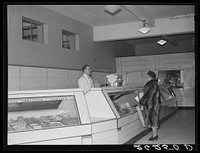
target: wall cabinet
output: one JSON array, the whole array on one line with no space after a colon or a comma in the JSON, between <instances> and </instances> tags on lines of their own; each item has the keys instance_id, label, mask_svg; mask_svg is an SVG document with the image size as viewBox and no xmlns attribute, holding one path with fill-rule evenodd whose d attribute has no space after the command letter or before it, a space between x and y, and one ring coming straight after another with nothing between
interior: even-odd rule
<instances>
[{"instance_id":1,"label":"wall cabinet","mask_svg":"<svg viewBox=\"0 0 200 153\"><path fill-rule=\"evenodd\" d=\"M174 89L174 91L178 100L177 106L178 105L180 107L194 107L195 105L195 93L194 89L185 89L187 90L181 89Z\"/></svg>"},{"instance_id":2,"label":"wall cabinet","mask_svg":"<svg viewBox=\"0 0 200 153\"><path fill-rule=\"evenodd\" d=\"M155 61L154 56L137 56L132 57L126 57L116 58L116 61L117 73L123 73L130 72L134 71L143 70L155 69Z\"/></svg>"},{"instance_id":3,"label":"wall cabinet","mask_svg":"<svg viewBox=\"0 0 200 153\"><path fill-rule=\"evenodd\" d=\"M116 65L117 73L123 75L123 76L125 80L125 85L128 86L136 87L140 87L144 86L147 81L147 71L151 70L158 74L158 71L169 70L180 70L180 83L183 84L183 88L182 93L187 93L189 89L194 91L195 85L195 68L194 55L193 51L188 53L164 54L160 55L143 56L125 57L120 57L116 58ZM177 94L181 96L178 97L178 106L194 106L194 92L190 98L184 94L179 94L180 91L176 90Z\"/></svg>"},{"instance_id":4,"label":"wall cabinet","mask_svg":"<svg viewBox=\"0 0 200 153\"><path fill-rule=\"evenodd\" d=\"M155 61L156 69L181 69L190 68L194 67L194 53L179 53L175 54L171 54L159 55L155 55Z\"/></svg>"}]
</instances>

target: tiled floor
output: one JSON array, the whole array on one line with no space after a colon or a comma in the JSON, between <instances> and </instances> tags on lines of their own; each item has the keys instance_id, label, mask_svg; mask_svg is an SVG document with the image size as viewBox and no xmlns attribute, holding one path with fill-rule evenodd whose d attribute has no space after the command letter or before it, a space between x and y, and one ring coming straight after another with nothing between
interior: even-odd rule
<instances>
[{"instance_id":1,"label":"tiled floor","mask_svg":"<svg viewBox=\"0 0 200 153\"><path fill-rule=\"evenodd\" d=\"M134 144L195 144L195 110L193 109L187 109L185 110L179 110L172 116L167 120L162 123L158 132L158 136L159 136L157 141L148 141L148 138L151 136L152 132L149 133Z\"/></svg>"}]
</instances>

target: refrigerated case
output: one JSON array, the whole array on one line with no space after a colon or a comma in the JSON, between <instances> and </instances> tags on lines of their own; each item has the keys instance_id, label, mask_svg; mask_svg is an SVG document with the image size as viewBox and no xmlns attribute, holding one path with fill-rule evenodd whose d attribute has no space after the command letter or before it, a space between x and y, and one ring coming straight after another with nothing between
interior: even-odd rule
<instances>
[{"instance_id":1,"label":"refrigerated case","mask_svg":"<svg viewBox=\"0 0 200 153\"><path fill-rule=\"evenodd\" d=\"M160 111L159 118L162 119L167 116L176 111L177 109L177 98L175 93L173 89L170 85L160 85L160 87L161 101Z\"/></svg>"},{"instance_id":2,"label":"refrigerated case","mask_svg":"<svg viewBox=\"0 0 200 153\"><path fill-rule=\"evenodd\" d=\"M71 89L49 90L15 91L8 92L8 145L13 145L17 144L28 145L57 144L61 145L74 144L123 144L140 134L142 132L146 130L143 126L141 122L136 109L137 102L134 97L137 96L137 90L142 88L120 87L104 87L100 88L92 88L91 91L84 95L83 89ZM161 90L163 97L166 97L162 101L161 111L163 115L161 115L160 120L176 109L176 99L169 88L164 87Z\"/></svg>"},{"instance_id":3,"label":"refrigerated case","mask_svg":"<svg viewBox=\"0 0 200 153\"><path fill-rule=\"evenodd\" d=\"M9 92L8 95L8 142L7 140L8 145L19 144L27 145L38 144L90 144L92 143L90 119L87 107L85 103L84 95L83 90L79 89L73 89L67 90L45 90L25 91Z\"/></svg>"},{"instance_id":4,"label":"refrigerated case","mask_svg":"<svg viewBox=\"0 0 200 153\"><path fill-rule=\"evenodd\" d=\"M146 129L142 125L135 107L137 102L134 98L137 94L135 91L137 90L136 88L114 87L105 87L101 88L92 88L90 92L89 93L85 95L86 99L86 103L87 103L91 118L96 118L98 115L99 119L102 115L102 114L107 114L108 115L110 113L111 118L106 121L96 120L91 119L92 123L92 129L99 129L108 127L106 134L101 133L101 137L94 139L93 137L93 143L96 144L101 143L99 142L104 143L105 139L112 139L111 143L122 144L126 142ZM111 108L111 112L106 113L104 109L101 108L106 105L107 108ZM100 127L94 126L98 123L99 124L104 124L104 126ZM106 122L108 121L113 121L112 123Z\"/></svg>"},{"instance_id":5,"label":"refrigerated case","mask_svg":"<svg viewBox=\"0 0 200 153\"><path fill-rule=\"evenodd\" d=\"M100 88L92 88L90 92L88 92L85 96L91 119L92 125L92 131L98 131L98 136L93 133L92 138L93 136L93 144L99 144L105 143L105 139L110 139L110 143L124 144L141 133L148 128L143 127L142 123L139 117L137 110L136 111L137 102L135 98L138 94L137 90L141 90L143 88L119 87L104 87ZM173 91L169 86L160 86L161 98L160 116L160 120L165 118L177 109L177 101L176 96ZM104 134L103 128L105 132Z\"/></svg>"}]
</instances>

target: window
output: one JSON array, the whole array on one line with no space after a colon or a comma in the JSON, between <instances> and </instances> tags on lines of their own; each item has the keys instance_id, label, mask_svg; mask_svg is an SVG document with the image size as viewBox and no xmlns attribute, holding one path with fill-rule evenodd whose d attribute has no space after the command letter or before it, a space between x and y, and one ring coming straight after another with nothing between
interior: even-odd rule
<instances>
[{"instance_id":1,"label":"window","mask_svg":"<svg viewBox=\"0 0 200 153\"><path fill-rule=\"evenodd\" d=\"M64 30L62 30L62 48L65 48L69 50L79 50L79 37L78 35L68 31Z\"/></svg>"},{"instance_id":2,"label":"window","mask_svg":"<svg viewBox=\"0 0 200 153\"><path fill-rule=\"evenodd\" d=\"M22 17L22 39L28 40L36 42L44 43L44 24L40 22L32 20L33 19L27 19L29 18Z\"/></svg>"}]
</instances>

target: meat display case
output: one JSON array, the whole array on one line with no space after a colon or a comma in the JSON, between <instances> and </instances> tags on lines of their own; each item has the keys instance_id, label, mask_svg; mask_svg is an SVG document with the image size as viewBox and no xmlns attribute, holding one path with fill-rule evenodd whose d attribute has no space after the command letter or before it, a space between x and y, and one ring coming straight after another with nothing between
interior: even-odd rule
<instances>
[{"instance_id":1,"label":"meat display case","mask_svg":"<svg viewBox=\"0 0 200 153\"><path fill-rule=\"evenodd\" d=\"M159 118L162 119L167 116L171 114L177 110L177 104L178 100L175 93L170 85L160 85L161 101L160 111Z\"/></svg>"},{"instance_id":2,"label":"meat display case","mask_svg":"<svg viewBox=\"0 0 200 153\"><path fill-rule=\"evenodd\" d=\"M124 144L147 129L142 126L136 107L137 103L135 97L139 88L123 87L103 87L101 88L92 88L85 96L82 89L69 89L47 90L12 91L8 93L8 139L7 141L8 145L22 144L23 145L35 145L51 144L55 145L78 144ZM170 88L163 87L161 90L162 96L161 115L160 120L176 109L176 98L171 91Z\"/></svg>"},{"instance_id":3,"label":"meat display case","mask_svg":"<svg viewBox=\"0 0 200 153\"><path fill-rule=\"evenodd\" d=\"M133 138L137 136L148 128L143 127L142 123L139 117L137 110L136 111L137 102L134 98L139 94L135 91L143 89L142 88L120 87L103 87L101 88L92 88L90 92L89 92L85 96L91 119L92 125L92 129L99 132L99 137L93 137L96 135L92 134L93 140L93 144L105 143L103 142L109 138L111 143L122 144L126 143ZM160 120L165 118L177 109L177 100L175 95L173 91L170 87L164 86L160 86L161 98L160 116ZM109 111L106 113L102 106L106 106ZM103 119L101 116L110 117L110 119ZM108 109L111 108L112 112ZM104 133L102 131L108 131ZM109 105L108 107L105 105Z\"/></svg>"},{"instance_id":4,"label":"meat display case","mask_svg":"<svg viewBox=\"0 0 200 153\"><path fill-rule=\"evenodd\" d=\"M113 121L110 125L109 123L104 121L104 127L101 128L110 127L107 129L104 130L108 132L104 134L102 133L102 137L96 140L93 137L93 144L105 141L105 139L109 138L111 140L110 143L121 144L125 143L132 138L138 134L145 130L142 125L135 107L137 102L134 98L137 95L135 91L138 89L134 88L114 87L103 87L101 88L92 88L90 92L89 93L85 95L86 99L86 103L87 103L91 118L96 118L98 115L99 119L102 115L106 115L104 111L101 107L106 104L107 105L111 108L110 116L112 113L113 119L112 118ZM92 128L97 130L98 126L94 126L98 123L99 124L103 123L100 119L97 123L97 120L92 120ZM112 128L112 133L111 131Z\"/></svg>"},{"instance_id":5,"label":"meat display case","mask_svg":"<svg viewBox=\"0 0 200 153\"><path fill-rule=\"evenodd\" d=\"M84 95L82 89L63 89L61 90L40 90L8 92L8 142L7 140L8 145L19 144L28 144L26 145L33 144L88 144L92 144L91 132L91 128L89 115L87 107L84 100Z\"/></svg>"}]
</instances>

